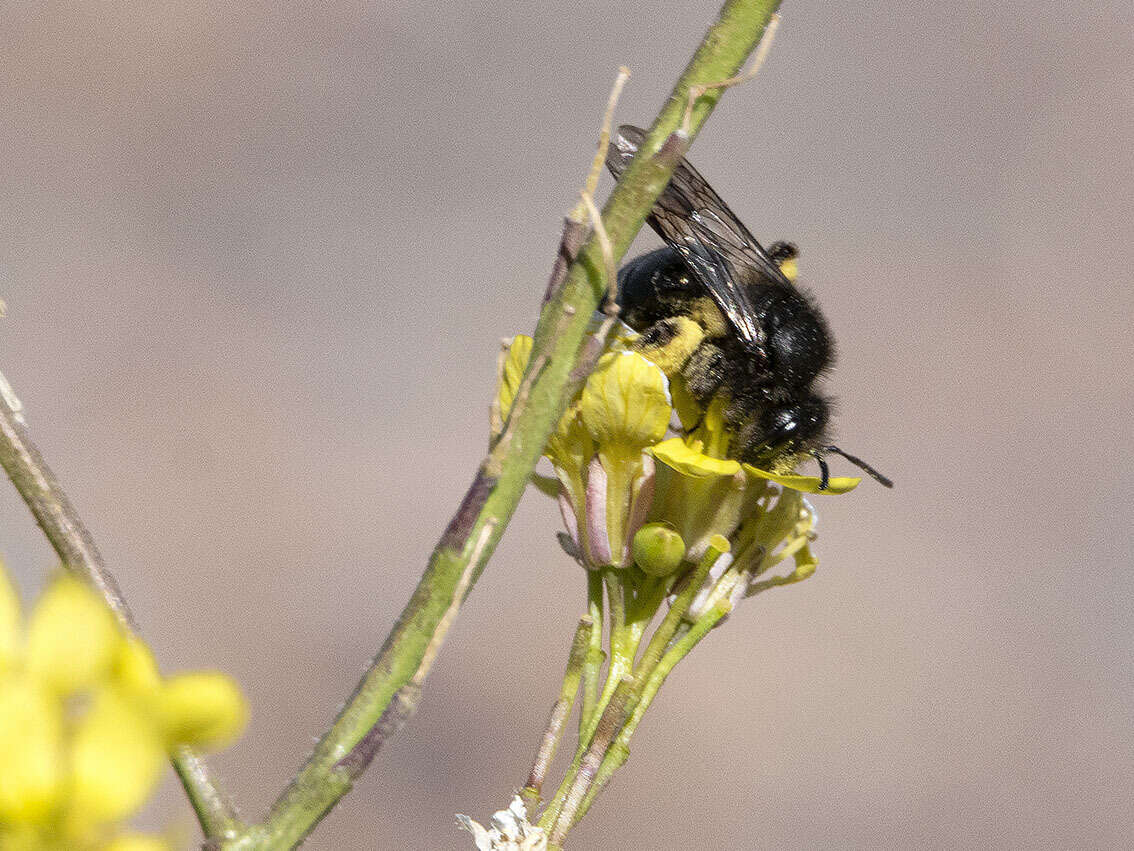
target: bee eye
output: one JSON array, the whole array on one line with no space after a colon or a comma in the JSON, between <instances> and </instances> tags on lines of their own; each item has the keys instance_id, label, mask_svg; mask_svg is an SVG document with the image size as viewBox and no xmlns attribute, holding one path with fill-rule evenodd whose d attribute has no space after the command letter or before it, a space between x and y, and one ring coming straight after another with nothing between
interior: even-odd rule
<instances>
[{"instance_id":1,"label":"bee eye","mask_svg":"<svg viewBox=\"0 0 1134 851\"><path fill-rule=\"evenodd\" d=\"M768 439L770 443L779 444L792 437L799 430L799 421L797 415L797 410L795 406L774 409L771 413L770 420L767 424Z\"/></svg>"}]
</instances>

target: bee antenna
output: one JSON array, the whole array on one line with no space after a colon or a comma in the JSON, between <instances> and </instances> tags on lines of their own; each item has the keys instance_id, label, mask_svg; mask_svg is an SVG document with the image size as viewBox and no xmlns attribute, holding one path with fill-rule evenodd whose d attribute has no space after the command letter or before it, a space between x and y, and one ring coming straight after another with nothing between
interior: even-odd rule
<instances>
[{"instance_id":1,"label":"bee antenna","mask_svg":"<svg viewBox=\"0 0 1134 851\"><path fill-rule=\"evenodd\" d=\"M838 454L865 472L885 487L892 488L893 484L892 480L882 474L866 462L859 458L844 451L838 447L833 445L829 445L821 448L821 451L825 452ZM824 485L826 481L826 477L824 474L823 484L821 484L820 489L824 489Z\"/></svg>"}]
</instances>

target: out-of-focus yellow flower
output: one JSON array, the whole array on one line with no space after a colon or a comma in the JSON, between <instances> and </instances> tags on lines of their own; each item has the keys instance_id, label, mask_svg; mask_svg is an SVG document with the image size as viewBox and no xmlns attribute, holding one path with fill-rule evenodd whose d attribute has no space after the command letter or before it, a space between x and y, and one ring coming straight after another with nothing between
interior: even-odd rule
<instances>
[{"instance_id":1,"label":"out-of-focus yellow flower","mask_svg":"<svg viewBox=\"0 0 1134 851\"><path fill-rule=\"evenodd\" d=\"M157 664L148 646L140 639L131 635L121 642L114 663L113 677L121 687L138 696L152 695L160 691L162 680Z\"/></svg>"},{"instance_id":2,"label":"out-of-focus yellow flower","mask_svg":"<svg viewBox=\"0 0 1134 851\"><path fill-rule=\"evenodd\" d=\"M103 847L100 851L170 851L170 845L164 838L134 833L119 836Z\"/></svg>"},{"instance_id":3,"label":"out-of-focus yellow flower","mask_svg":"<svg viewBox=\"0 0 1134 851\"><path fill-rule=\"evenodd\" d=\"M0 676L14 665L20 650L20 622L21 614L18 596L0 561Z\"/></svg>"},{"instance_id":4,"label":"out-of-focus yellow flower","mask_svg":"<svg viewBox=\"0 0 1134 851\"><path fill-rule=\"evenodd\" d=\"M63 695L69 695L89 687L106 677L122 636L112 614L102 601L88 588L76 579L62 576L45 590L31 615L27 638L25 664L30 674Z\"/></svg>"},{"instance_id":5,"label":"out-of-focus yellow flower","mask_svg":"<svg viewBox=\"0 0 1134 851\"><path fill-rule=\"evenodd\" d=\"M161 721L167 741L213 750L226 747L242 733L248 718L248 706L236 682L231 678L219 672L203 671L175 675L166 680L161 691L159 704Z\"/></svg>"},{"instance_id":6,"label":"out-of-focus yellow flower","mask_svg":"<svg viewBox=\"0 0 1134 851\"><path fill-rule=\"evenodd\" d=\"M165 760L165 746L156 720L144 713L143 706L114 685L106 685L94 694L90 707L76 726L70 750L70 805L81 817L94 823L115 822L129 816L146 800L159 779Z\"/></svg>"},{"instance_id":7,"label":"out-of-focus yellow flower","mask_svg":"<svg viewBox=\"0 0 1134 851\"><path fill-rule=\"evenodd\" d=\"M155 851L171 847L163 838L121 833L121 824L145 802L161 777L168 751L182 744L218 748L238 736L247 720L248 708L235 682L219 673L201 672L162 678L147 646L138 638L126 635L96 594L77 579L64 575L49 584L21 630L19 603L7 575L0 564L0 849L111 851Z\"/></svg>"},{"instance_id":8,"label":"out-of-focus yellow flower","mask_svg":"<svg viewBox=\"0 0 1134 851\"><path fill-rule=\"evenodd\" d=\"M66 779L64 763L64 726L63 705L51 691L23 672L11 672L0 681L0 823L42 822L49 818L61 797Z\"/></svg>"}]
</instances>

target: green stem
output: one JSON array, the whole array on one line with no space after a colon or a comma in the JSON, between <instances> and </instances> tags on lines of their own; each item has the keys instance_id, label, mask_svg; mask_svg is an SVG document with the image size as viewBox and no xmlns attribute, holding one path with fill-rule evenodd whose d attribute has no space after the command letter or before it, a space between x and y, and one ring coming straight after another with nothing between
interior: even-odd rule
<instances>
[{"instance_id":1,"label":"green stem","mask_svg":"<svg viewBox=\"0 0 1134 851\"><path fill-rule=\"evenodd\" d=\"M579 722L580 735L592 719L598 699L600 672L605 659L603 647L604 613L603 599L604 587L601 574L596 571L587 570L588 610L595 626L590 635L589 646L583 669L583 690Z\"/></svg>"},{"instance_id":2,"label":"green stem","mask_svg":"<svg viewBox=\"0 0 1134 851\"><path fill-rule=\"evenodd\" d=\"M572 826L584 817L596 796L600 793L616 770L625 762L629 755L629 742L644 714L675 665L685 657L732 608L731 603L726 599L719 601L711 608L680 638L676 641L660 660L643 685L639 688L629 717L606 752L596 772L576 813Z\"/></svg>"},{"instance_id":3,"label":"green stem","mask_svg":"<svg viewBox=\"0 0 1134 851\"><path fill-rule=\"evenodd\" d=\"M615 677L615 659L627 656L627 648L615 651L616 631L612 625L612 663L603 697L599 702L598 711L603 712L619 684L624 673L633 669L634 674L627 700L628 711L635 711L642 692L670 644L686 624L682 619L717 559L728 547L728 541L716 535L696 567L692 572L652 638L636 668L632 663L638 647L637 640L629 652L629 666L620 666ZM593 749L598 726L597 721L583 730L574 758L564 778L540 820L540 826L547 828L562 824L562 810L566 806L573 791L578 788L580 772L583 768L585 756ZM640 641L643 618L640 614L637 636ZM656 592L664 587L660 583ZM659 605L661 597L655 597Z\"/></svg>"},{"instance_id":4,"label":"green stem","mask_svg":"<svg viewBox=\"0 0 1134 851\"><path fill-rule=\"evenodd\" d=\"M28 434L21 407L4 378L0 374L0 462L66 569L82 578L99 593L126 632L136 634L136 626L127 604L113 576L106 566L88 530ZM199 754L187 747L181 747L169 757L190 801L206 838L226 839L237 835L242 828L234 806L222 791Z\"/></svg>"},{"instance_id":5,"label":"green stem","mask_svg":"<svg viewBox=\"0 0 1134 851\"><path fill-rule=\"evenodd\" d=\"M540 803L543 783L549 766L559 745L578 692L583 668L592 636L597 629L593 619L588 615L581 618L573 640L559 697L553 706L545 732L527 782L521 794L523 800L529 812L534 812Z\"/></svg>"},{"instance_id":6,"label":"green stem","mask_svg":"<svg viewBox=\"0 0 1134 851\"><path fill-rule=\"evenodd\" d=\"M665 593L664 584L647 578L642 585L639 604L632 607L636 619L628 626L621 615L611 617L611 665L604 690L596 711L603 714L624 676L633 671L632 689L628 697L631 710L638 699L638 688L647 681L663 652L683 623L682 618L715 561L728 547L727 540L716 536L699 563L686 581L686 585L671 607L636 666L634 662L643 632ZM570 767L540 820L540 826L548 827L558 823L561 811L574 787L585 756L594 743L599 719L581 727L580 739ZM610 570L606 573L608 583L615 582L621 587L618 571ZM645 611L648 596L654 603L648 616Z\"/></svg>"},{"instance_id":7,"label":"green stem","mask_svg":"<svg viewBox=\"0 0 1134 851\"><path fill-rule=\"evenodd\" d=\"M692 602L702 587L711 569L719 557L729 549L729 541L715 534L697 566L685 581L685 585L670 607L643 654L638 669L640 677L649 677L670 644Z\"/></svg>"},{"instance_id":8,"label":"green stem","mask_svg":"<svg viewBox=\"0 0 1134 851\"><path fill-rule=\"evenodd\" d=\"M549 848L557 848L561 846L567 832L575 822L578 809L610 745L623 727L632 708L633 682L629 676L619 680L610 701L600 717L591 743L584 754L579 767L563 799L550 831Z\"/></svg>"},{"instance_id":9,"label":"green stem","mask_svg":"<svg viewBox=\"0 0 1134 851\"><path fill-rule=\"evenodd\" d=\"M634 657L633 634L628 628L626 619L628 586L622 581L620 568L607 568L602 573L606 585L608 606L610 613L610 665L607 677L607 684L600 701L600 713L609 701L610 696L623 675L632 669Z\"/></svg>"},{"instance_id":10,"label":"green stem","mask_svg":"<svg viewBox=\"0 0 1134 851\"><path fill-rule=\"evenodd\" d=\"M607 568L597 573L601 578L607 590L609 617L610 664L602 693L586 721L580 720L580 733L575 753L569 768L541 818L540 825L548 826L556 821L581 768L585 757L594 740L596 733L601 727L616 692L623 680L632 670L638 644L633 643L633 631L626 625L626 587L621 578L621 568Z\"/></svg>"}]
</instances>

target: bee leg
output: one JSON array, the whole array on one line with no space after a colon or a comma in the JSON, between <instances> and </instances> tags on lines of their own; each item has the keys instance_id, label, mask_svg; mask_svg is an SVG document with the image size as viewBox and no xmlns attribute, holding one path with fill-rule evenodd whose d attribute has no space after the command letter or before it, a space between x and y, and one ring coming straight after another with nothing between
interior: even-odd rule
<instances>
[{"instance_id":1,"label":"bee leg","mask_svg":"<svg viewBox=\"0 0 1134 851\"><path fill-rule=\"evenodd\" d=\"M822 455L817 451L812 450L811 454L817 462L820 468L821 476L820 483L818 487L819 492L827 490L829 483L829 467Z\"/></svg>"},{"instance_id":2,"label":"bee leg","mask_svg":"<svg viewBox=\"0 0 1134 851\"><path fill-rule=\"evenodd\" d=\"M680 372L685 364L704 338L704 331L698 324L687 316L672 316L657 321L648 327L635 342L634 348L661 368L666 375L671 377Z\"/></svg>"},{"instance_id":3,"label":"bee leg","mask_svg":"<svg viewBox=\"0 0 1134 851\"><path fill-rule=\"evenodd\" d=\"M696 400L704 406L722 387L727 377L727 367L724 351L710 340L704 340L693 352L682 367L682 374L686 380L689 390Z\"/></svg>"}]
</instances>

